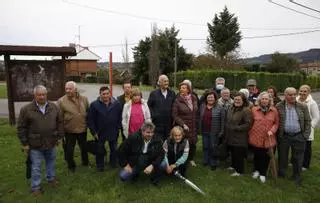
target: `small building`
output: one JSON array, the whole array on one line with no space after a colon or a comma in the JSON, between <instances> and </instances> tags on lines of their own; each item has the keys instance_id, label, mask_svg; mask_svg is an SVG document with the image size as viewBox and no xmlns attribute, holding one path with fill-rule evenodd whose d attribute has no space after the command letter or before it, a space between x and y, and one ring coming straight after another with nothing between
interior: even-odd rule
<instances>
[{"instance_id":1,"label":"small building","mask_svg":"<svg viewBox=\"0 0 320 203\"><path fill-rule=\"evenodd\" d=\"M315 75L320 74L320 61L313 61L315 62L305 63L299 64L299 68L305 72L306 74L311 75Z\"/></svg>"},{"instance_id":2,"label":"small building","mask_svg":"<svg viewBox=\"0 0 320 203\"><path fill-rule=\"evenodd\" d=\"M74 47L76 50L77 55L75 56L68 57L66 60L66 76L69 77L79 77L80 81L84 81L87 77L96 76L96 72L98 71L97 62L97 61L101 59L101 57L94 53L95 52L90 51L88 47L84 47L80 45L76 44L69 44L70 47Z\"/></svg>"}]
</instances>

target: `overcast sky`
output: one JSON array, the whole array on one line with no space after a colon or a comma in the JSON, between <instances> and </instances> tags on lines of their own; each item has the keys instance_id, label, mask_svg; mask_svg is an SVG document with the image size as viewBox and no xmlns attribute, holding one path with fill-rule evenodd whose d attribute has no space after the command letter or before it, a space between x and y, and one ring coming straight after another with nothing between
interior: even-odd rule
<instances>
[{"instance_id":1,"label":"overcast sky","mask_svg":"<svg viewBox=\"0 0 320 203\"><path fill-rule=\"evenodd\" d=\"M104 47L100 45L123 45L126 37L129 44L133 44L151 34L151 23L156 22L159 29L174 25L180 30L178 38L187 39L205 39L208 34L206 23L211 21L216 13L222 11L224 6L228 7L229 11L235 14L238 18L243 36L246 37L306 31L320 29L320 13L315 12L295 5L286 0L273 0L275 2L314 16L318 19L296 13L271 3L267 0L163 0L80 0L0 0L1 9L0 16L0 44L19 45L65 46L71 43L78 43L78 28L80 24L80 44L88 47L102 57L102 61L106 61L109 52L113 52L114 61L122 61L122 46ZM242 39L240 52L243 57L252 57L277 51L284 52L294 52L306 50L313 48L320 48L320 31L301 35L256 39ZM182 40L181 42L187 51L196 55L206 52L206 41L192 41ZM295 0L297 2L311 7L320 10L320 0ZM149 18L149 20L133 17L137 16ZM130 45L130 60L132 61L132 54ZM81 4L85 6L74 5L73 3ZM178 22L184 22L190 24L182 24Z\"/></svg>"}]
</instances>

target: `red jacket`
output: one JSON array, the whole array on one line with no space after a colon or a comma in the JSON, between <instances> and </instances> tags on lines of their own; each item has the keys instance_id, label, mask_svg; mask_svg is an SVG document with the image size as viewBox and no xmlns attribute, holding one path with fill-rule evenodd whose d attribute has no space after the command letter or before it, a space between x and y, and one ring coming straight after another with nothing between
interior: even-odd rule
<instances>
[{"instance_id":1,"label":"red jacket","mask_svg":"<svg viewBox=\"0 0 320 203\"><path fill-rule=\"evenodd\" d=\"M260 106L256 106L252 108L253 122L252 128L250 129L249 134L249 143L254 146L260 148L268 148L272 147L276 145L276 135L279 125L279 115L277 109L274 107L270 107L266 114L265 114L261 111ZM271 131L273 134L269 137L267 133L269 132L267 131Z\"/></svg>"}]
</instances>

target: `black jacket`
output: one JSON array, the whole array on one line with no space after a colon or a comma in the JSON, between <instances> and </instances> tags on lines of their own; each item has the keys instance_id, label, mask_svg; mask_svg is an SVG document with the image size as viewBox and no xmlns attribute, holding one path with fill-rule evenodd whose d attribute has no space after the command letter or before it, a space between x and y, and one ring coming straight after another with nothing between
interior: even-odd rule
<instances>
[{"instance_id":1,"label":"black jacket","mask_svg":"<svg viewBox=\"0 0 320 203\"><path fill-rule=\"evenodd\" d=\"M171 114L172 110L172 106L174 102L176 97L175 92L172 92L174 91L168 89L166 99L162 94L162 93L160 89L158 89L151 92L148 101L148 106L151 114L152 122L155 124L156 128L155 130L157 134L164 134L164 137L167 137L171 128L172 124L172 118Z\"/></svg>"},{"instance_id":2,"label":"black jacket","mask_svg":"<svg viewBox=\"0 0 320 203\"><path fill-rule=\"evenodd\" d=\"M176 152L175 154L174 147L175 141L173 139L169 138L167 140L168 147L168 151L167 156L169 165L174 164L175 164L178 159L183 155L185 146L186 146L187 140L185 137L180 143L177 143Z\"/></svg>"},{"instance_id":3,"label":"black jacket","mask_svg":"<svg viewBox=\"0 0 320 203\"><path fill-rule=\"evenodd\" d=\"M139 157L143 154L144 141L143 138L141 131L129 136L120 146L118 150L119 162L122 167L126 166L128 164L132 167L134 167L138 162ZM164 152L161 139L160 139L155 136L151 139L151 140L148 146L147 153L148 159L152 164L155 167L159 167L164 157Z\"/></svg>"}]
</instances>

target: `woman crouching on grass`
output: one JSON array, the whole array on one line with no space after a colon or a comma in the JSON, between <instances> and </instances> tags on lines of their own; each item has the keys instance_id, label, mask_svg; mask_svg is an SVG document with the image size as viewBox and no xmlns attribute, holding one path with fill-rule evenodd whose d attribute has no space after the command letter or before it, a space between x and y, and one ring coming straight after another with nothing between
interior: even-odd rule
<instances>
[{"instance_id":1,"label":"woman crouching on grass","mask_svg":"<svg viewBox=\"0 0 320 203\"><path fill-rule=\"evenodd\" d=\"M179 171L182 176L184 176L186 172L187 166L187 161L189 153L189 144L188 139L185 138L183 129L179 126L175 126L171 131L170 133L170 137L166 140L165 141L163 145L163 148L165 152L165 156L163 161L161 164L161 168L164 172L164 170L169 174L173 174L173 171Z\"/></svg>"}]
</instances>

